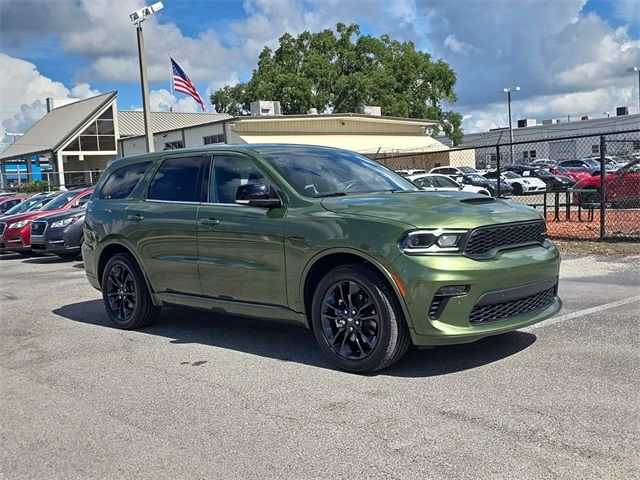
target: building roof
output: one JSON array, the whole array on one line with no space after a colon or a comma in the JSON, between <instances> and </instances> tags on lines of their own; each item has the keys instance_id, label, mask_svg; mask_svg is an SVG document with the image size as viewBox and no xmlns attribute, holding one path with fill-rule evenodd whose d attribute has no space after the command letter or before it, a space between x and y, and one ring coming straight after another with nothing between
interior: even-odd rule
<instances>
[{"instance_id":1,"label":"building roof","mask_svg":"<svg viewBox=\"0 0 640 480\"><path fill-rule=\"evenodd\" d=\"M195 113L183 112L151 112L151 129L153 133L159 133L223 121L234 118L227 114ZM145 134L144 127L143 111L118 111L118 127L120 138L142 136Z\"/></svg>"},{"instance_id":2,"label":"building roof","mask_svg":"<svg viewBox=\"0 0 640 480\"><path fill-rule=\"evenodd\" d=\"M0 155L0 159L5 159L25 156L50 151L54 151L67 140L78 133L87 121L110 102L115 100L117 92L113 91L107 93L68 104L54 109L43 117L5 150Z\"/></svg>"},{"instance_id":3,"label":"building roof","mask_svg":"<svg viewBox=\"0 0 640 480\"><path fill-rule=\"evenodd\" d=\"M236 133L244 142L264 144L274 143L314 145L332 147L355 151L362 154L391 153L404 153L448 150L446 146L429 135L418 135L414 136L404 135L327 134L283 135L278 134L272 135L260 134Z\"/></svg>"}]
</instances>

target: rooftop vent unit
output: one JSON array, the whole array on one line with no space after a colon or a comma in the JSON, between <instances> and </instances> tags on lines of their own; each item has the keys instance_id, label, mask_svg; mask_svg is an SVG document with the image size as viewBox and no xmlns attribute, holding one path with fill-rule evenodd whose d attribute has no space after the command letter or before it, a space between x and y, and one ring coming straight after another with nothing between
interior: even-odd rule
<instances>
[{"instance_id":1,"label":"rooftop vent unit","mask_svg":"<svg viewBox=\"0 0 640 480\"><path fill-rule=\"evenodd\" d=\"M281 114L280 103L279 101L269 101L259 100L251 103L251 116L260 116L279 115Z\"/></svg>"},{"instance_id":2,"label":"rooftop vent unit","mask_svg":"<svg viewBox=\"0 0 640 480\"><path fill-rule=\"evenodd\" d=\"M307 112L308 115L318 115L318 110L315 108L310 108Z\"/></svg>"},{"instance_id":3,"label":"rooftop vent unit","mask_svg":"<svg viewBox=\"0 0 640 480\"><path fill-rule=\"evenodd\" d=\"M365 106L361 106L356 109L356 113L365 115L376 116L381 116L381 107L379 106L369 106L363 105Z\"/></svg>"},{"instance_id":4,"label":"rooftop vent unit","mask_svg":"<svg viewBox=\"0 0 640 480\"><path fill-rule=\"evenodd\" d=\"M589 120L591 118L587 115L585 115L581 117L581 121Z\"/></svg>"},{"instance_id":5,"label":"rooftop vent unit","mask_svg":"<svg viewBox=\"0 0 640 480\"><path fill-rule=\"evenodd\" d=\"M523 119L517 121L517 128L523 128L535 126L537 125L537 121L534 119Z\"/></svg>"},{"instance_id":6,"label":"rooftop vent unit","mask_svg":"<svg viewBox=\"0 0 640 480\"><path fill-rule=\"evenodd\" d=\"M545 125L550 125L562 123L560 119L546 119L548 120L543 120L542 124Z\"/></svg>"},{"instance_id":7,"label":"rooftop vent unit","mask_svg":"<svg viewBox=\"0 0 640 480\"><path fill-rule=\"evenodd\" d=\"M47 113L51 112L53 109L72 103L79 101L81 99L75 98L59 98L47 97L46 100Z\"/></svg>"},{"instance_id":8,"label":"rooftop vent unit","mask_svg":"<svg viewBox=\"0 0 640 480\"><path fill-rule=\"evenodd\" d=\"M617 107L616 110L616 115L619 116L629 115L629 112L628 107L624 106L622 107Z\"/></svg>"}]
</instances>

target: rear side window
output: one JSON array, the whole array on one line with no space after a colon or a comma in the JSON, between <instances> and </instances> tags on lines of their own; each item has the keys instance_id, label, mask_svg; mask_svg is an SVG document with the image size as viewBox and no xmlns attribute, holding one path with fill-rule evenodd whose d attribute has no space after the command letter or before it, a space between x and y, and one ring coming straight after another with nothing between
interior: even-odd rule
<instances>
[{"instance_id":1,"label":"rear side window","mask_svg":"<svg viewBox=\"0 0 640 480\"><path fill-rule=\"evenodd\" d=\"M144 175L151 162L144 162L130 165L120 168L113 173L104 184L99 193L98 198L105 199L119 199L126 198L133 190Z\"/></svg>"},{"instance_id":2,"label":"rear side window","mask_svg":"<svg viewBox=\"0 0 640 480\"><path fill-rule=\"evenodd\" d=\"M148 192L148 199L170 201L178 201L195 202L200 201L202 189L202 183L200 179L203 160L202 156L195 157L182 157L170 158L164 161L154 176L150 184Z\"/></svg>"}]
</instances>

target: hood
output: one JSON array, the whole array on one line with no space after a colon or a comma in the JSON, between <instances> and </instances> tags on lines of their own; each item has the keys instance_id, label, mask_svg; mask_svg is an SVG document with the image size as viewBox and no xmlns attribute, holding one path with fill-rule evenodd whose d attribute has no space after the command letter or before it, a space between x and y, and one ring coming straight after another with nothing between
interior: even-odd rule
<instances>
[{"instance_id":1,"label":"hood","mask_svg":"<svg viewBox=\"0 0 640 480\"><path fill-rule=\"evenodd\" d=\"M40 219L49 221L47 223L52 223L56 221L63 220L67 218L80 217L84 216L86 212L86 208L74 208L58 213L55 212L41 217Z\"/></svg>"},{"instance_id":2,"label":"hood","mask_svg":"<svg viewBox=\"0 0 640 480\"><path fill-rule=\"evenodd\" d=\"M416 228L473 228L484 225L541 219L540 215L534 208L477 194L462 192L435 192L413 191L411 192L385 192L324 198L321 203L324 208L332 212L394 220L408 224Z\"/></svg>"},{"instance_id":3,"label":"hood","mask_svg":"<svg viewBox=\"0 0 640 480\"><path fill-rule=\"evenodd\" d=\"M45 211L36 210L28 212L4 217L0 221L5 222L7 225L25 220L32 220L48 215L57 213L61 210Z\"/></svg>"}]
</instances>

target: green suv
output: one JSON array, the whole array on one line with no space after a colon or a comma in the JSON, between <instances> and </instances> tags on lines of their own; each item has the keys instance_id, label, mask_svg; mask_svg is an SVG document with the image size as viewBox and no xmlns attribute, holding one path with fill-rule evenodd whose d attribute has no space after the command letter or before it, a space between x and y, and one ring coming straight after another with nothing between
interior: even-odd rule
<instances>
[{"instance_id":1,"label":"green suv","mask_svg":"<svg viewBox=\"0 0 640 480\"><path fill-rule=\"evenodd\" d=\"M384 368L399 360L410 345L425 346L464 343L523 327L553 316L562 306L557 294L560 258L556 247L545 238L545 223L537 211L529 207L465 192L439 193L422 191L396 173L359 154L322 146L272 145L229 145L159 152L112 161L100 179L87 210L82 253L88 279L94 287L101 290L108 315L118 327L129 329L144 327L157 318L163 305L179 305L297 323L312 329L324 354L340 368L355 372L370 372Z\"/></svg>"}]
</instances>

